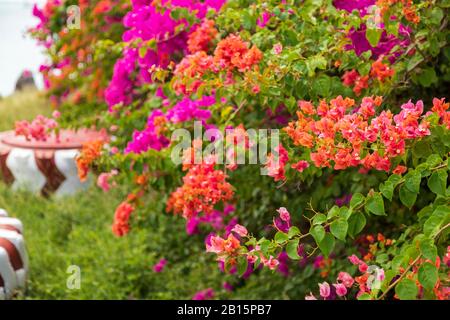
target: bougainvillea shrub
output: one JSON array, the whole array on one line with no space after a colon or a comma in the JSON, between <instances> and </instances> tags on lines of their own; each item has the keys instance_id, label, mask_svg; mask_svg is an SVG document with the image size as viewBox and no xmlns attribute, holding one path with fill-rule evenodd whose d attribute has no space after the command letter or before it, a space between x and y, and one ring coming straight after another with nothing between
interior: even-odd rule
<instances>
[{"instance_id":1,"label":"bougainvillea shrub","mask_svg":"<svg viewBox=\"0 0 450 320\"><path fill-rule=\"evenodd\" d=\"M90 25L93 12L104 22L113 14L117 19L106 27L121 33L121 40L91 25L68 33L78 37L89 30L96 50L88 77L60 73L60 81L74 81L75 90L84 87L96 93L96 99L73 101L52 82L51 93L66 106L60 109L67 125L76 126L87 123L109 131L111 138L107 144L96 141L86 145L78 159L81 178L90 170L100 173L96 184L106 192L120 184L128 186L130 193L111 215L112 231L118 238L130 236L135 229L156 227L146 223L151 216L170 215L172 219L185 221L187 234L195 238L211 262L204 270L219 268L225 282L221 289L204 282L202 291L192 290L193 299L220 298L215 292L228 292L230 297L313 299L448 299L449 233L450 212L448 181L450 141L448 14L449 3L445 1L324 1L247 1L243 0L171 1L136 0L131 2L91 1L82 11ZM160 252L161 259L152 267L156 274L169 271L178 258L167 252ZM66 2L50 2L44 13L55 19L63 19ZM57 44L69 46L68 39L58 37ZM58 59L64 60L69 53L59 52ZM90 43L78 50L93 50ZM92 85L100 78L101 88ZM86 100L94 108L84 108ZM44 19L42 30L50 23ZM61 82L61 88L72 88Z\"/></svg>"}]
</instances>

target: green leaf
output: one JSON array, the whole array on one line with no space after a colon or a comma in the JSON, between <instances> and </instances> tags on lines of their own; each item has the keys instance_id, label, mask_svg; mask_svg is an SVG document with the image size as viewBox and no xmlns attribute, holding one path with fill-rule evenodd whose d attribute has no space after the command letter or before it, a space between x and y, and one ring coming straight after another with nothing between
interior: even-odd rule
<instances>
[{"instance_id":1,"label":"green leaf","mask_svg":"<svg viewBox=\"0 0 450 320\"><path fill-rule=\"evenodd\" d=\"M399 282L395 288L395 291L400 300L415 300L417 296L418 292L418 289L414 281L409 279L404 279Z\"/></svg>"},{"instance_id":2,"label":"green leaf","mask_svg":"<svg viewBox=\"0 0 450 320\"><path fill-rule=\"evenodd\" d=\"M348 229L348 225L347 221L343 218L339 218L331 223L330 228L331 233L337 238L340 240L345 241Z\"/></svg>"},{"instance_id":3,"label":"green leaf","mask_svg":"<svg viewBox=\"0 0 450 320\"><path fill-rule=\"evenodd\" d=\"M246 256L239 256L237 260L237 269L239 276L242 276L247 270L248 265L248 261Z\"/></svg>"},{"instance_id":4,"label":"green leaf","mask_svg":"<svg viewBox=\"0 0 450 320\"><path fill-rule=\"evenodd\" d=\"M256 19L246 11L243 11L242 14L242 25L244 29L250 30L254 27L256 23Z\"/></svg>"},{"instance_id":5,"label":"green leaf","mask_svg":"<svg viewBox=\"0 0 450 320\"><path fill-rule=\"evenodd\" d=\"M388 181L393 185L394 189L399 183L402 179L403 178L399 175L397 174L393 174L388 178L387 182Z\"/></svg>"},{"instance_id":6,"label":"green leaf","mask_svg":"<svg viewBox=\"0 0 450 320\"><path fill-rule=\"evenodd\" d=\"M443 223L450 219L450 209L448 206L442 205L436 208L428 219L425 221L423 229L424 234L429 237L432 238L435 236L441 227Z\"/></svg>"},{"instance_id":7,"label":"green leaf","mask_svg":"<svg viewBox=\"0 0 450 320\"><path fill-rule=\"evenodd\" d=\"M440 25L442 19L444 15L444 12L438 7L434 7L431 12L430 18L429 20L432 24L436 25Z\"/></svg>"},{"instance_id":8,"label":"green leaf","mask_svg":"<svg viewBox=\"0 0 450 320\"><path fill-rule=\"evenodd\" d=\"M372 47L376 47L378 44L382 34L383 30L384 29L378 28L367 28L366 31L366 35L365 33L366 38L369 42Z\"/></svg>"},{"instance_id":9,"label":"green leaf","mask_svg":"<svg viewBox=\"0 0 450 320\"><path fill-rule=\"evenodd\" d=\"M313 77L316 69L326 69L327 64L327 60L322 56L318 54L319 55L312 56L307 59L309 60L306 60L306 63L308 71L308 75L311 77Z\"/></svg>"},{"instance_id":10,"label":"green leaf","mask_svg":"<svg viewBox=\"0 0 450 320\"><path fill-rule=\"evenodd\" d=\"M445 196L446 190L446 186L447 182L448 174L446 170L440 170L435 172L434 172L428 180L427 184L430 190L436 194L439 195Z\"/></svg>"},{"instance_id":11,"label":"green leaf","mask_svg":"<svg viewBox=\"0 0 450 320\"><path fill-rule=\"evenodd\" d=\"M369 212L375 215L385 215L384 203L381 194L377 193L375 193L372 195L367 197L367 201L365 205L365 207L368 211Z\"/></svg>"},{"instance_id":12,"label":"green leaf","mask_svg":"<svg viewBox=\"0 0 450 320\"><path fill-rule=\"evenodd\" d=\"M346 206L341 206L339 210L339 217L344 219L347 220L348 220L351 215L353 211L354 210L350 209Z\"/></svg>"},{"instance_id":13,"label":"green leaf","mask_svg":"<svg viewBox=\"0 0 450 320\"><path fill-rule=\"evenodd\" d=\"M334 248L335 244L335 240L334 236L330 233L326 233L321 242L318 244L319 248L325 257L327 258Z\"/></svg>"},{"instance_id":14,"label":"green leaf","mask_svg":"<svg viewBox=\"0 0 450 320\"><path fill-rule=\"evenodd\" d=\"M371 295L368 293L364 293L360 295L359 295L357 299L360 300L371 300Z\"/></svg>"},{"instance_id":15,"label":"green leaf","mask_svg":"<svg viewBox=\"0 0 450 320\"><path fill-rule=\"evenodd\" d=\"M410 209L414 204L416 201L417 197L417 193L413 192L412 192L404 185L400 186L399 195L401 201L404 205Z\"/></svg>"},{"instance_id":16,"label":"green leaf","mask_svg":"<svg viewBox=\"0 0 450 320\"><path fill-rule=\"evenodd\" d=\"M278 231L275 235L274 239L276 243L281 243L285 242L289 240L288 234L284 233L285 232Z\"/></svg>"},{"instance_id":17,"label":"green leaf","mask_svg":"<svg viewBox=\"0 0 450 320\"><path fill-rule=\"evenodd\" d=\"M433 67L428 67L430 68L426 68L418 77L418 80L421 85L425 87L429 87L433 84L437 82L438 80L436 73Z\"/></svg>"},{"instance_id":18,"label":"green leaf","mask_svg":"<svg viewBox=\"0 0 450 320\"><path fill-rule=\"evenodd\" d=\"M267 255L269 248L271 242L269 240L262 238L264 239L260 239L263 240L259 242L260 248L261 248L261 252L265 255Z\"/></svg>"},{"instance_id":19,"label":"green leaf","mask_svg":"<svg viewBox=\"0 0 450 320\"><path fill-rule=\"evenodd\" d=\"M437 257L437 249L435 245L433 240L428 238L423 238L419 243L420 250L423 256L427 259L432 260L430 261L435 261Z\"/></svg>"},{"instance_id":20,"label":"green leaf","mask_svg":"<svg viewBox=\"0 0 450 320\"><path fill-rule=\"evenodd\" d=\"M327 218L328 219L330 219L339 215L339 207L335 205L328 211Z\"/></svg>"},{"instance_id":21,"label":"green leaf","mask_svg":"<svg viewBox=\"0 0 450 320\"><path fill-rule=\"evenodd\" d=\"M313 219L313 225L316 225L321 224L327 221L327 217L323 214L319 213L320 214L316 214Z\"/></svg>"},{"instance_id":22,"label":"green leaf","mask_svg":"<svg viewBox=\"0 0 450 320\"><path fill-rule=\"evenodd\" d=\"M418 141L414 146L412 150L413 155L418 158L425 158L429 156L432 151L430 147L429 142L422 140L423 141Z\"/></svg>"},{"instance_id":23,"label":"green leaf","mask_svg":"<svg viewBox=\"0 0 450 320\"><path fill-rule=\"evenodd\" d=\"M398 21L392 20L389 19L389 23L386 26L386 31L390 34L392 34L397 37L398 36L398 32L400 23Z\"/></svg>"},{"instance_id":24,"label":"green leaf","mask_svg":"<svg viewBox=\"0 0 450 320\"><path fill-rule=\"evenodd\" d=\"M438 165L442 162L442 158L437 154L431 154L427 159L426 163L428 164L430 168L434 167Z\"/></svg>"},{"instance_id":25,"label":"green leaf","mask_svg":"<svg viewBox=\"0 0 450 320\"><path fill-rule=\"evenodd\" d=\"M350 202L350 206L351 208L355 208L362 204L364 202L365 198L361 193L357 193L353 194Z\"/></svg>"},{"instance_id":26,"label":"green leaf","mask_svg":"<svg viewBox=\"0 0 450 320\"><path fill-rule=\"evenodd\" d=\"M415 193L419 193L421 180L422 178L421 173L416 170L408 173L405 177L405 185L408 189L410 191Z\"/></svg>"},{"instance_id":27,"label":"green leaf","mask_svg":"<svg viewBox=\"0 0 450 320\"><path fill-rule=\"evenodd\" d=\"M356 213L351 216L348 221L349 225L348 230L348 234L353 237L360 233L362 231L366 224L366 219L363 213Z\"/></svg>"},{"instance_id":28,"label":"green leaf","mask_svg":"<svg viewBox=\"0 0 450 320\"><path fill-rule=\"evenodd\" d=\"M325 230L323 226L321 225L315 225L310 231L311 234L315 240L318 245L323 239L325 235Z\"/></svg>"},{"instance_id":29,"label":"green leaf","mask_svg":"<svg viewBox=\"0 0 450 320\"><path fill-rule=\"evenodd\" d=\"M288 237L291 238L299 234L300 234L300 230L296 226L292 226L292 228L291 226L288 232Z\"/></svg>"},{"instance_id":30,"label":"green leaf","mask_svg":"<svg viewBox=\"0 0 450 320\"><path fill-rule=\"evenodd\" d=\"M438 272L437 268L433 265L429 263L425 263L419 268L418 273L418 279L421 284L424 288L428 290L432 290L434 287L438 279Z\"/></svg>"},{"instance_id":31,"label":"green leaf","mask_svg":"<svg viewBox=\"0 0 450 320\"><path fill-rule=\"evenodd\" d=\"M328 97L330 95L331 85L331 78L325 75L321 75L313 82L313 86L312 86L314 93L318 96L324 97Z\"/></svg>"},{"instance_id":32,"label":"green leaf","mask_svg":"<svg viewBox=\"0 0 450 320\"><path fill-rule=\"evenodd\" d=\"M299 241L300 240L297 239L289 241L286 247L286 252L289 258L295 260L299 260L300 258L299 254L298 256L298 251Z\"/></svg>"},{"instance_id":33,"label":"green leaf","mask_svg":"<svg viewBox=\"0 0 450 320\"><path fill-rule=\"evenodd\" d=\"M147 53L148 47L144 46L141 46L138 51L140 57L143 58L145 57Z\"/></svg>"},{"instance_id":34,"label":"green leaf","mask_svg":"<svg viewBox=\"0 0 450 320\"><path fill-rule=\"evenodd\" d=\"M379 188L382 193L384 197L391 201L392 199L394 188L393 184L389 181L384 181L386 182L381 184L380 183Z\"/></svg>"}]
</instances>

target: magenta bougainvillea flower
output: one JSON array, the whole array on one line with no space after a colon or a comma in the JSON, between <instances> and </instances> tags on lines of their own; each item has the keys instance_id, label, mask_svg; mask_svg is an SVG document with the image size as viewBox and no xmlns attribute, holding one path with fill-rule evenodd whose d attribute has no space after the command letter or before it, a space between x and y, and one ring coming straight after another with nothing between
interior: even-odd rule
<instances>
[{"instance_id":1,"label":"magenta bougainvillea flower","mask_svg":"<svg viewBox=\"0 0 450 320\"><path fill-rule=\"evenodd\" d=\"M395 52L391 52L392 49L397 46L401 48L407 47L410 42L410 37L411 29L401 24L399 26L398 37L391 34L388 35L386 31L383 30L380 40L376 47L371 46L369 42L366 38L366 32L367 28L365 24L362 24L358 30L352 28L349 33L348 36L352 43L345 47L346 50L354 50L358 56L367 51L371 51L372 55L371 58L375 60L382 56L388 56L391 63L395 61L404 51L400 49ZM369 8L377 2L374 0L334 0L333 4L336 8L350 12L357 9L362 17L369 14ZM380 24L380 28L384 28L384 24Z\"/></svg>"},{"instance_id":2,"label":"magenta bougainvillea flower","mask_svg":"<svg viewBox=\"0 0 450 320\"><path fill-rule=\"evenodd\" d=\"M123 24L128 29L123 35L123 40L130 45L124 52L123 57L116 62L112 79L108 87L105 91L105 99L111 112L113 106L121 103L128 106L132 100L132 88L151 82L151 69L155 67L167 67L175 53L187 53L188 32L181 31L187 24L185 19L176 20L171 17L171 11L175 8L186 8L198 18L203 19L209 9L219 10L225 1L219 0L196 1L192 0L161 0L161 6L170 6L169 10L163 11L155 6L153 0L133 0L132 8L123 19ZM152 49L147 45L148 41L156 42L157 50ZM139 47L146 47L145 53L138 54Z\"/></svg>"},{"instance_id":3,"label":"magenta bougainvillea flower","mask_svg":"<svg viewBox=\"0 0 450 320\"><path fill-rule=\"evenodd\" d=\"M391 34L388 35L386 31L382 32L380 40L376 47L371 46L366 37L366 26L362 25L358 30L352 29L348 35L351 43L344 48L347 50L354 50L358 56L367 51L371 51L372 55L371 58L375 60L382 56L387 56L392 64L403 52L402 48L407 47L410 43L410 37L411 29L400 24L398 32L399 36L397 37ZM398 45L399 49L393 52L390 51Z\"/></svg>"},{"instance_id":4,"label":"magenta bougainvillea flower","mask_svg":"<svg viewBox=\"0 0 450 320\"><path fill-rule=\"evenodd\" d=\"M345 10L349 12L352 12L353 10L357 10L364 14L365 14L370 6L375 4L376 0L333 0L333 5L338 9Z\"/></svg>"},{"instance_id":5,"label":"magenta bougainvillea flower","mask_svg":"<svg viewBox=\"0 0 450 320\"><path fill-rule=\"evenodd\" d=\"M150 149L158 150L158 151L168 146L170 142L168 138L161 133L164 131L164 124L168 121L175 123L186 122L192 120L198 120L205 121L211 117L211 110L204 109L214 104L216 100L214 96L204 96L203 98L196 100L192 100L186 97L181 100L165 113L159 109L153 110L147 121L147 125L145 129L141 131L135 130L133 134L132 141L129 142L125 150L125 154L130 152L138 154L145 152Z\"/></svg>"}]
</instances>

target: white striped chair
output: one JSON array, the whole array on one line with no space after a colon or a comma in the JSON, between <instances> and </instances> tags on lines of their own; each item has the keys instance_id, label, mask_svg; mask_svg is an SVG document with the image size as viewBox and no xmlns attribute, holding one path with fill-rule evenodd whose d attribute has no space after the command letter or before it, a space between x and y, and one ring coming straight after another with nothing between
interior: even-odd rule
<instances>
[{"instance_id":1,"label":"white striped chair","mask_svg":"<svg viewBox=\"0 0 450 320\"><path fill-rule=\"evenodd\" d=\"M26 278L28 270L28 259L25 247L24 239L22 235L23 229L21 221L15 218L8 217L7 211L0 209L0 300L9 299L13 297L17 290L24 290L26 285Z\"/></svg>"}]
</instances>

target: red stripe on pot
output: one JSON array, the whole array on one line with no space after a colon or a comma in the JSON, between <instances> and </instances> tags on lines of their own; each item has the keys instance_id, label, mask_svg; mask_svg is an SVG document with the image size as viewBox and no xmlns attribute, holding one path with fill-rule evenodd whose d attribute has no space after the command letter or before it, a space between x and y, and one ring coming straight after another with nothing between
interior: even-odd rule
<instances>
[{"instance_id":1,"label":"red stripe on pot","mask_svg":"<svg viewBox=\"0 0 450 320\"><path fill-rule=\"evenodd\" d=\"M23 268L23 262L21 258L20 254L16 247L12 242L7 239L3 238L0 237L0 247L4 248L8 254L10 261L11 264L14 270L18 270Z\"/></svg>"},{"instance_id":2,"label":"red stripe on pot","mask_svg":"<svg viewBox=\"0 0 450 320\"><path fill-rule=\"evenodd\" d=\"M20 230L19 230L13 226L4 224L0 224L0 229L12 231L14 231L20 234L21 234Z\"/></svg>"},{"instance_id":3,"label":"red stripe on pot","mask_svg":"<svg viewBox=\"0 0 450 320\"><path fill-rule=\"evenodd\" d=\"M12 173L8 167L6 163L9 154L9 150L8 152L3 153L0 153L0 175L3 181L7 184L11 184L13 183L15 179Z\"/></svg>"},{"instance_id":4,"label":"red stripe on pot","mask_svg":"<svg viewBox=\"0 0 450 320\"><path fill-rule=\"evenodd\" d=\"M66 179L64 175L60 172L56 165L54 156L56 152L52 151L41 152L43 151L35 150L35 159L37 166L40 171L46 178L46 183L41 191L44 196L48 196L52 193L56 191L59 187Z\"/></svg>"}]
</instances>

